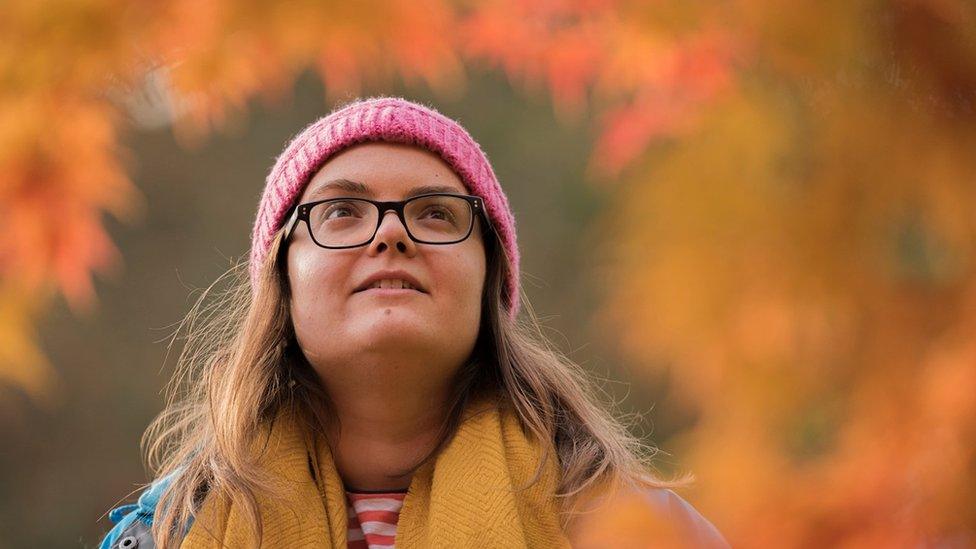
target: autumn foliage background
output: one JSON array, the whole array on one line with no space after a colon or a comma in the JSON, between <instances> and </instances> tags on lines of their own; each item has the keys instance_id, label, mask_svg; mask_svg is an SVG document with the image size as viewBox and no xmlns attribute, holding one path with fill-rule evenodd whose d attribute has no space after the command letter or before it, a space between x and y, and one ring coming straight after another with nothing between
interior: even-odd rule
<instances>
[{"instance_id":1,"label":"autumn foliage background","mask_svg":"<svg viewBox=\"0 0 976 549\"><path fill-rule=\"evenodd\" d=\"M7 0L0 8L0 438L0 546L94 546L110 525L103 513L150 477L140 461L139 435L163 404L160 392L174 366L163 342L199 291L244 253L264 176L288 138L337 104L359 96L394 94L429 103L466 126L490 156L518 218L527 296L559 347L602 378L622 411L644 415L634 428L662 449L661 470L696 473L696 485L682 493L738 547L887 547L976 544L976 9L966 0L627 2L623 0L283 2L229 1Z\"/></svg>"}]
</instances>

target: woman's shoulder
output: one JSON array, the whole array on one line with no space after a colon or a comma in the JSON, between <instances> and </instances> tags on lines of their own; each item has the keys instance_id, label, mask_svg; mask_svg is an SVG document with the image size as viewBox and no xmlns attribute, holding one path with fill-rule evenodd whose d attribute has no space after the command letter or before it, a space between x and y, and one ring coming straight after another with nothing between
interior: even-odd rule
<instances>
[{"instance_id":1,"label":"woman's shoulder","mask_svg":"<svg viewBox=\"0 0 976 549\"><path fill-rule=\"evenodd\" d=\"M182 470L177 469L167 475L159 478L152 482L139 496L135 503L125 504L110 510L108 517L114 526L102 539L99 549L143 549L154 548L155 544L151 534L151 528L158 503L161 496Z\"/></svg>"},{"instance_id":2,"label":"woman's shoulder","mask_svg":"<svg viewBox=\"0 0 976 549\"><path fill-rule=\"evenodd\" d=\"M692 544L697 547L729 547L728 543L714 525L689 503L672 490L664 488L643 489L642 495L654 509L670 518Z\"/></svg>"},{"instance_id":3,"label":"woman's shoulder","mask_svg":"<svg viewBox=\"0 0 976 549\"><path fill-rule=\"evenodd\" d=\"M669 488L621 486L581 502L568 530L574 548L603 547L610 542L617 546L648 546L710 548L729 548L729 544L715 526L687 501Z\"/></svg>"}]
</instances>

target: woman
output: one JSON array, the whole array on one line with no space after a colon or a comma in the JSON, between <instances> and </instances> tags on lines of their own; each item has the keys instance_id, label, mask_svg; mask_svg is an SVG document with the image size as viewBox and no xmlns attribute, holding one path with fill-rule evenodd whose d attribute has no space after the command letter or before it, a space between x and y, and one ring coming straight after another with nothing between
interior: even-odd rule
<instances>
[{"instance_id":1,"label":"woman","mask_svg":"<svg viewBox=\"0 0 976 549\"><path fill-rule=\"evenodd\" d=\"M202 316L205 327L191 332L174 381L169 406L149 427L149 460L158 464L159 478L135 503L112 510L113 527L102 547L246 547L258 545L304 547L550 547L644 544L649 533L678 545L723 546L725 541L705 519L649 472L645 449L601 407L580 368L550 348L537 326L519 322L519 262L514 216L484 152L460 125L430 108L398 98L381 97L352 102L310 125L288 145L269 174L254 224L248 273L217 304L189 317ZM642 520L640 527L611 528L623 505Z\"/></svg>"}]
</instances>

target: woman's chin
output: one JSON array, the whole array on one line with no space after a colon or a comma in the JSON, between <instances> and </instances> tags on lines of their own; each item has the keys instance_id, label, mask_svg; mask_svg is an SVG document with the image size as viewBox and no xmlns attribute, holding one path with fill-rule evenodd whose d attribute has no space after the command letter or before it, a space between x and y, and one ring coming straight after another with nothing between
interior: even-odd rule
<instances>
[{"instance_id":1,"label":"woman's chin","mask_svg":"<svg viewBox=\"0 0 976 549\"><path fill-rule=\"evenodd\" d=\"M358 325L358 331L370 334L371 337L382 339L416 338L420 335L428 332L432 323L428 313L420 308L400 305L388 305L386 306L377 306L368 310L362 310L355 312L358 318L352 322Z\"/></svg>"}]
</instances>

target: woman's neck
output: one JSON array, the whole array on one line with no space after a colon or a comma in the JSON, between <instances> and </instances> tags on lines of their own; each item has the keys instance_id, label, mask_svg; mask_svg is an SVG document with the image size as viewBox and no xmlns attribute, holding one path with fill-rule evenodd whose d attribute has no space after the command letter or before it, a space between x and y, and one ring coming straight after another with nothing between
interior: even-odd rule
<instances>
[{"instance_id":1,"label":"woman's neck","mask_svg":"<svg viewBox=\"0 0 976 549\"><path fill-rule=\"evenodd\" d=\"M348 398L332 398L341 428L330 438L333 458L338 472L347 490L354 491L404 490L409 487L414 468L436 445L447 414L447 393L441 390L439 395L428 394L421 391L399 391L397 395L371 393L367 391L361 391Z\"/></svg>"}]
</instances>

